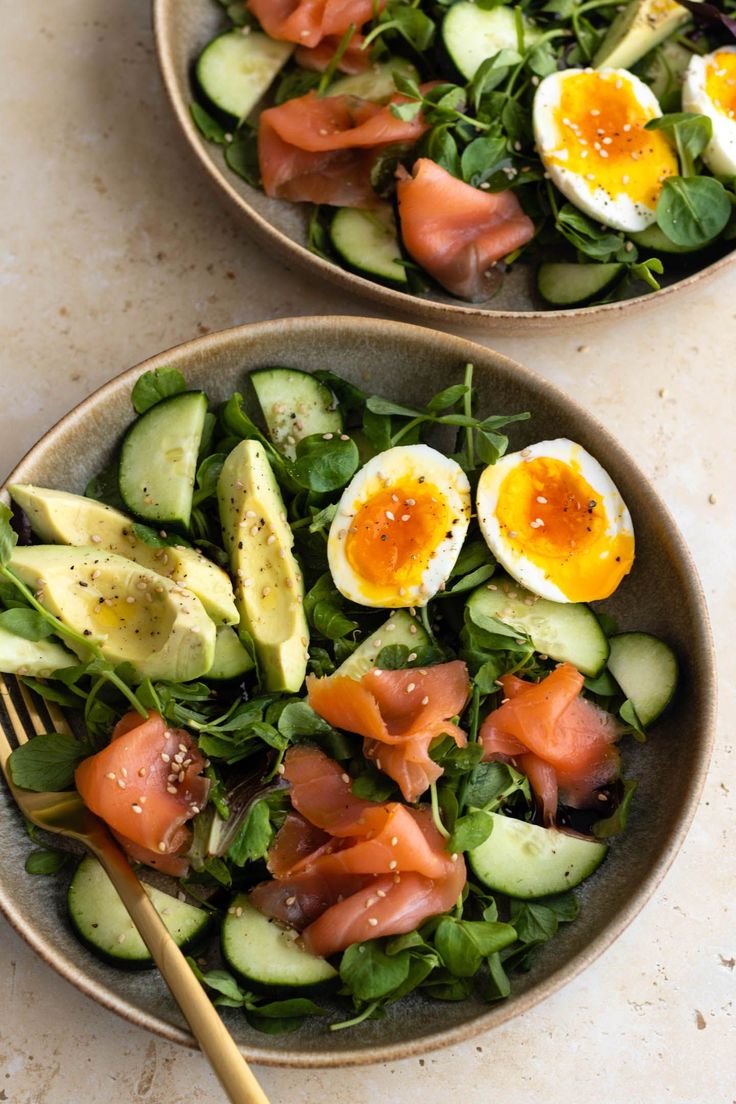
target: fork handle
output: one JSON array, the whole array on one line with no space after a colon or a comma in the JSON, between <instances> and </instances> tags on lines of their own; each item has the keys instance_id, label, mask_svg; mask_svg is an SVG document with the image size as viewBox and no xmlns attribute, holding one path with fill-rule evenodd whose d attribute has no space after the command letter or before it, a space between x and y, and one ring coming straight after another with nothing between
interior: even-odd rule
<instances>
[{"instance_id":1,"label":"fork handle","mask_svg":"<svg viewBox=\"0 0 736 1104\"><path fill-rule=\"evenodd\" d=\"M232 1104L269 1104L268 1099L211 1002L160 917L120 848L109 838L96 841L95 853L108 874L179 1007Z\"/></svg>"}]
</instances>

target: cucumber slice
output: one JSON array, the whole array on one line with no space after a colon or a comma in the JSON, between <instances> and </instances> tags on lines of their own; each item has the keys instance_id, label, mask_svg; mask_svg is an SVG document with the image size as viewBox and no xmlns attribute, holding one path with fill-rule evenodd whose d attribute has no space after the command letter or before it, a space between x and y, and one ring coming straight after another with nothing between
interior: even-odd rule
<instances>
[{"instance_id":1,"label":"cucumber slice","mask_svg":"<svg viewBox=\"0 0 736 1104\"><path fill-rule=\"evenodd\" d=\"M342 415L336 407L336 401L330 390L310 373L288 368L272 368L251 372L250 378L265 420L269 435L277 449L289 459L295 459L297 443L307 436L326 433L342 433L343 424Z\"/></svg>"},{"instance_id":2,"label":"cucumber slice","mask_svg":"<svg viewBox=\"0 0 736 1104\"><path fill-rule=\"evenodd\" d=\"M398 57L372 66L367 71L338 78L329 87L329 96L350 95L380 103L387 102L396 92L394 72L407 79L418 81L420 76L414 65L404 58Z\"/></svg>"},{"instance_id":3,"label":"cucumber slice","mask_svg":"<svg viewBox=\"0 0 736 1104\"><path fill-rule=\"evenodd\" d=\"M252 669L254 665L254 661L241 642L235 629L228 627L224 627L217 630L213 664L204 677L213 680L226 680L238 677Z\"/></svg>"},{"instance_id":4,"label":"cucumber slice","mask_svg":"<svg viewBox=\"0 0 736 1104\"><path fill-rule=\"evenodd\" d=\"M0 627L0 672L21 676L49 677L55 670L75 665L79 662L77 657L65 649L60 643L45 639L37 641L31 641Z\"/></svg>"},{"instance_id":5,"label":"cucumber slice","mask_svg":"<svg viewBox=\"0 0 736 1104\"><path fill-rule=\"evenodd\" d=\"M134 422L123 440L120 459L119 486L122 499L129 510L146 520L189 527L193 492L200 442L207 412L207 398L203 392L191 391L175 395L156 404Z\"/></svg>"},{"instance_id":6,"label":"cucumber slice","mask_svg":"<svg viewBox=\"0 0 736 1104\"><path fill-rule=\"evenodd\" d=\"M595 677L604 669L609 656L609 642L595 614L587 605L580 603L557 603L537 597L505 576L494 576L492 583L483 585L472 593L467 602L467 610L474 623L490 632L497 631L496 619L529 636L536 652L549 656L553 659L570 663L586 676Z\"/></svg>"},{"instance_id":7,"label":"cucumber slice","mask_svg":"<svg viewBox=\"0 0 736 1104\"><path fill-rule=\"evenodd\" d=\"M656 253L677 254L689 254L705 247L702 246L682 246L670 240L656 223L645 229L628 235L637 246Z\"/></svg>"},{"instance_id":8,"label":"cucumber slice","mask_svg":"<svg viewBox=\"0 0 736 1104\"><path fill-rule=\"evenodd\" d=\"M613 636L610 640L609 670L626 696L631 702L642 725L647 726L659 717L674 695L678 677L678 664L672 649L665 643L652 635L641 632L628 632Z\"/></svg>"},{"instance_id":9,"label":"cucumber slice","mask_svg":"<svg viewBox=\"0 0 736 1104\"><path fill-rule=\"evenodd\" d=\"M251 31L244 35L239 27L219 35L205 46L196 64L196 77L200 87L211 104L235 120L245 118L264 95L281 68L289 58L294 48L292 43L277 41L265 34Z\"/></svg>"},{"instance_id":10,"label":"cucumber slice","mask_svg":"<svg viewBox=\"0 0 736 1104\"><path fill-rule=\"evenodd\" d=\"M469 852L469 861L478 879L487 887L517 898L530 899L562 892L577 885L594 872L606 855L608 845L596 840L589 840L507 817L497 813L491 813L493 827L490 836L480 845Z\"/></svg>"},{"instance_id":11,"label":"cucumber slice","mask_svg":"<svg viewBox=\"0 0 736 1104\"><path fill-rule=\"evenodd\" d=\"M402 644L415 649L429 644L430 640L423 626L405 610L397 610L382 626L362 642L348 658L337 668L336 674L359 680L372 668L381 649L390 644Z\"/></svg>"},{"instance_id":12,"label":"cucumber slice","mask_svg":"<svg viewBox=\"0 0 736 1104\"><path fill-rule=\"evenodd\" d=\"M614 288L624 274L626 266L622 263L612 263L602 264L596 263L584 264L560 262L540 264L537 274L537 284L540 295L550 304L561 307L583 304L601 296Z\"/></svg>"},{"instance_id":13,"label":"cucumber slice","mask_svg":"<svg viewBox=\"0 0 736 1104\"><path fill-rule=\"evenodd\" d=\"M234 899L222 926L221 937L222 953L227 964L239 975L251 983L286 989L296 989L322 985L336 978L338 973L325 959L307 952L297 941L297 932L269 919L252 905L247 895L241 894Z\"/></svg>"},{"instance_id":14,"label":"cucumber slice","mask_svg":"<svg viewBox=\"0 0 736 1104\"><path fill-rule=\"evenodd\" d=\"M100 957L114 965L130 968L143 968L153 965L153 960L107 874L97 859L87 856L79 864L68 889L67 900L69 915L74 930L83 943ZM184 950L202 939L210 927L212 914L144 884L145 890L177 945Z\"/></svg>"},{"instance_id":15,"label":"cucumber slice","mask_svg":"<svg viewBox=\"0 0 736 1104\"><path fill-rule=\"evenodd\" d=\"M515 14L510 6L497 6L489 10L465 0L452 4L443 21L442 36L446 50L457 69L468 81L472 80L483 61L493 56L503 49L518 51L519 47ZM526 18L520 15L525 47L530 46L540 38L541 32L530 24Z\"/></svg>"},{"instance_id":16,"label":"cucumber slice","mask_svg":"<svg viewBox=\"0 0 736 1104\"><path fill-rule=\"evenodd\" d=\"M384 208L369 211L356 208L339 208L333 218L330 229L330 237L335 250L350 268L367 275L397 285L406 285L408 281L406 269L399 261L401 254L395 218L392 209L388 205Z\"/></svg>"}]
</instances>

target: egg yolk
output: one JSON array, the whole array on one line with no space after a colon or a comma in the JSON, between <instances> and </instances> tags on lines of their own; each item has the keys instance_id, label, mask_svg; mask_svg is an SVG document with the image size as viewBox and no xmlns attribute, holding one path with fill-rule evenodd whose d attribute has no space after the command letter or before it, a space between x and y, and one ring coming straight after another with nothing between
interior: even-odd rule
<instances>
[{"instance_id":1,"label":"egg yolk","mask_svg":"<svg viewBox=\"0 0 736 1104\"><path fill-rule=\"evenodd\" d=\"M425 481L401 481L377 492L358 508L345 538L345 554L352 569L363 582L363 589L367 596L384 598L386 589L395 595L408 588L421 587L424 573L438 546L452 534L453 516L444 495L436 486Z\"/></svg>"},{"instance_id":2,"label":"egg yolk","mask_svg":"<svg viewBox=\"0 0 736 1104\"><path fill-rule=\"evenodd\" d=\"M656 114L641 105L630 82L616 73L580 72L569 76L561 82L561 97L554 113L559 147L548 154L548 160L565 168L588 182L592 192L600 188L612 198L624 194L635 203L654 210L664 178L678 173L676 155L662 132L645 130L645 124Z\"/></svg>"},{"instance_id":3,"label":"egg yolk","mask_svg":"<svg viewBox=\"0 0 736 1104\"><path fill-rule=\"evenodd\" d=\"M631 533L609 534L610 522L599 495L583 476L577 466L547 457L538 457L512 468L501 484L495 513L505 540L525 559L541 569L570 601L592 601L606 597L614 591L633 563L634 539Z\"/></svg>"},{"instance_id":4,"label":"egg yolk","mask_svg":"<svg viewBox=\"0 0 736 1104\"><path fill-rule=\"evenodd\" d=\"M736 112L736 53L732 52L722 51L714 54L706 73L706 93L718 111L729 118L733 119Z\"/></svg>"}]
</instances>

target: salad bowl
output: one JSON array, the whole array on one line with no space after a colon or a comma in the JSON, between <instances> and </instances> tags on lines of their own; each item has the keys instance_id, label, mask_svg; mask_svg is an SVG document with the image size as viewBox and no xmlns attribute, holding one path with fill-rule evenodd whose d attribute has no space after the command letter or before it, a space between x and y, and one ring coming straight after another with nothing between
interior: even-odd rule
<instances>
[{"instance_id":1,"label":"salad bowl","mask_svg":"<svg viewBox=\"0 0 736 1104\"><path fill-rule=\"evenodd\" d=\"M153 0L153 17L158 61L168 99L187 146L223 201L236 212L257 241L287 263L300 267L305 276L315 273L345 291L410 320L437 325L460 326L478 332L508 332L579 327L583 322L612 321L622 312L632 312L657 305L664 297L685 292L687 288L722 271L733 262L734 254L704 253L699 261L681 257L671 270L668 262L660 291L635 294L637 286L624 297L586 306L546 307L536 288L534 265L520 263L511 267L494 297L482 303L465 302L435 286L430 290L417 295L374 280L349 267L341 267L323 253L310 250L310 205L270 198L227 167L221 146L207 141L193 120L190 108L195 97L194 66L205 45L227 25L220 5L213 0L192 0L184 5L172 0Z\"/></svg>"},{"instance_id":2,"label":"salad bowl","mask_svg":"<svg viewBox=\"0 0 736 1104\"><path fill-rule=\"evenodd\" d=\"M509 426L510 448L519 449L537 440L565 435L593 453L616 483L631 512L638 542L634 568L605 607L622 628L634 627L661 636L673 646L681 666L681 683L674 702L643 745L626 740L626 775L639 781L627 829L613 844L602 871L579 891L580 915L546 946L529 972L518 976L511 997L491 1005L476 998L447 1003L412 994L383 1019L369 1020L348 1031L328 1032L319 1021L309 1022L293 1035L258 1035L237 1010L223 1010L229 1027L249 1060L275 1065L328 1067L397 1059L472 1037L526 1011L566 983L614 942L647 901L676 855L698 803L713 740L715 700L714 660L707 611L694 565L672 518L632 459L592 417L548 382L502 356L465 340L400 323L343 317L269 321L208 335L155 356L110 381L69 413L35 445L6 480L82 492L89 478L110 459L113 445L133 420L129 397L135 380L148 370L169 366L178 369L192 388L205 388L215 404L243 387L248 371L282 364L309 372L327 367L357 386L398 402L415 405L462 376L466 364L473 363L481 408L511 414L529 410L532 419ZM194 1041L159 976L121 971L93 958L75 939L64 916L64 889L56 879L28 877L23 867L30 847L21 818L6 790L0 808L0 907L9 921L43 959L82 992L125 1018L172 1041L193 1047Z\"/></svg>"}]
</instances>

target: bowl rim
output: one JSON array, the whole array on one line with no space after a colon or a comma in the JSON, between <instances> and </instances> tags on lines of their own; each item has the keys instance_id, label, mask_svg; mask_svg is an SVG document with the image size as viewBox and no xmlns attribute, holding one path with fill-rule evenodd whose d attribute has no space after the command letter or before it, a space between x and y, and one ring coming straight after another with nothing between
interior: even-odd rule
<instances>
[{"instance_id":1,"label":"bowl rim","mask_svg":"<svg viewBox=\"0 0 736 1104\"><path fill-rule=\"evenodd\" d=\"M704 702L696 764L677 824L670 830L660 860L638 884L635 898L621 908L618 913L583 950L510 1005L489 1005L489 1011L448 1029L433 1032L414 1040L337 1052L316 1048L312 1051L275 1051L256 1045L240 1046L247 1060L264 1065L297 1068L336 1068L399 1060L465 1041L528 1011L567 984L603 953L639 914L665 876L683 844L698 805L705 782L715 738L716 700L716 671L714 647L707 604L694 561L674 519L632 457L597 419L548 379L505 356L469 340L409 323L351 316L331 315L280 319L250 323L191 339L143 360L108 380L55 422L23 456L0 485L0 498L7 499L9 484L23 477L24 469L40 448L52 444L61 431L84 421L101 399L124 389L143 372L163 366L183 367L201 352L220 352L285 329L301 338L317 338L324 328L347 327L355 336L410 338L428 347L440 344L466 361L491 356L499 366L584 419L596 431L606 451L637 476L646 499L667 527L674 554L687 572L697 616L694 626L703 667L702 691ZM5 887L0 869L0 914L44 961L80 991L133 1024L170 1041L196 1049L197 1042L189 1032L156 1015L143 1011L103 982L95 980L34 929L28 927Z\"/></svg>"},{"instance_id":2,"label":"bowl rim","mask_svg":"<svg viewBox=\"0 0 736 1104\"><path fill-rule=\"evenodd\" d=\"M280 230L255 210L235 188L226 171L219 167L206 155L204 141L193 123L186 99L180 95L174 61L171 15L176 0L152 0L152 21L156 54L166 94L180 129L197 160L215 187L238 209L256 238L267 245L285 261L294 263L306 271L316 272L327 281L347 291L412 319L421 319L430 324L471 325L477 330L513 333L521 323L534 331L600 322L610 322L623 312L632 313L649 308L663 299L692 287L704 279L709 279L736 262L736 249L708 265L652 293L646 293L615 302L547 311L537 309L528 311L483 309L471 304L440 302L411 295L367 279L313 253Z\"/></svg>"}]
</instances>

